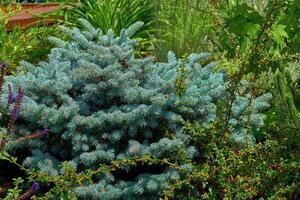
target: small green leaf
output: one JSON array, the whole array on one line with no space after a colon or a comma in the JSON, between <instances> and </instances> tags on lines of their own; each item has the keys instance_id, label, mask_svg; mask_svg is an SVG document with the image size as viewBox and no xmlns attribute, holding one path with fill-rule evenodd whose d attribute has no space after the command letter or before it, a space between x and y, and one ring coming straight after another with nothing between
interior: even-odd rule
<instances>
[{"instance_id":1,"label":"small green leaf","mask_svg":"<svg viewBox=\"0 0 300 200\"><path fill-rule=\"evenodd\" d=\"M257 34L258 30L259 32L260 26L259 24L247 23L246 23L243 28L244 28L244 32L251 38L254 38Z\"/></svg>"},{"instance_id":2,"label":"small green leaf","mask_svg":"<svg viewBox=\"0 0 300 200\"><path fill-rule=\"evenodd\" d=\"M288 35L285 30L284 30L286 26L281 24L279 24L277 25L272 28L272 32L274 39L275 42L281 47L283 47L284 43L284 38L288 38Z\"/></svg>"}]
</instances>

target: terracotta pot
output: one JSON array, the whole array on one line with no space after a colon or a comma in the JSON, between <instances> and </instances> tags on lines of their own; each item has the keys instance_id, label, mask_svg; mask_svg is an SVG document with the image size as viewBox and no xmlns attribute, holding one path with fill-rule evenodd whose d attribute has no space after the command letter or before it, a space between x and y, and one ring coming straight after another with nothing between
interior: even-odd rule
<instances>
[{"instance_id":1,"label":"terracotta pot","mask_svg":"<svg viewBox=\"0 0 300 200\"><path fill-rule=\"evenodd\" d=\"M18 26L22 28L20 29L25 29L30 26L40 23L44 25L46 25L53 24L57 18L58 17L51 16L44 18L40 18L35 15L38 15L43 14L58 10L60 8L60 4L53 3L49 4L45 4L41 3L42 4L36 3L23 3L25 4L21 4L21 10L17 12L17 14L9 18L8 23L6 27L7 31L12 31L14 26ZM11 5L12 10L15 10L17 6L13 4L14 5ZM5 14L5 8L1 7L2 10Z\"/></svg>"}]
</instances>

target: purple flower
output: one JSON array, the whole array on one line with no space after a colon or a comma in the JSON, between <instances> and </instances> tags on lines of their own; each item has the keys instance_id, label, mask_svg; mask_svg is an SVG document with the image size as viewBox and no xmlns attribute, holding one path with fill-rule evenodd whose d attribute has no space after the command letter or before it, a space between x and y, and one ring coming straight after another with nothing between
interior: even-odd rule
<instances>
[{"instance_id":1,"label":"purple flower","mask_svg":"<svg viewBox=\"0 0 300 200\"><path fill-rule=\"evenodd\" d=\"M22 100L24 96L24 89L21 87L20 86L18 93L18 95L16 97L16 101L18 102Z\"/></svg>"},{"instance_id":2,"label":"purple flower","mask_svg":"<svg viewBox=\"0 0 300 200\"><path fill-rule=\"evenodd\" d=\"M21 104L24 96L24 89L21 87L20 86L18 93L18 94L15 98L16 103L15 104L13 109L11 113L11 118L8 125L7 130L7 131L9 134L12 133L13 126L14 124L17 119L18 115L20 111Z\"/></svg>"},{"instance_id":3,"label":"purple flower","mask_svg":"<svg viewBox=\"0 0 300 200\"><path fill-rule=\"evenodd\" d=\"M40 132L43 134L46 135L48 135L48 134L50 130L47 128L46 128Z\"/></svg>"},{"instance_id":4,"label":"purple flower","mask_svg":"<svg viewBox=\"0 0 300 200\"><path fill-rule=\"evenodd\" d=\"M11 85L9 83L8 86L8 104L12 104L14 101L14 96Z\"/></svg>"},{"instance_id":5,"label":"purple flower","mask_svg":"<svg viewBox=\"0 0 300 200\"><path fill-rule=\"evenodd\" d=\"M3 61L1 61L0 64L0 68L3 69L7 68L8 67L8 63Z\"/></svg>"},{"instance_id":6,"label":"purple flower","mask_svg":"<svg viewBox=\"0 0 300 200\"><path fill-rule=\"evenodd\" d=\"M37 191L39 188L39 183L36 181L34 181L31 187L31 189L34 189L32 190Z\"/></svg>"},{"instance_id":7,"label":"purple flower","mask_svg":"<svg viewBox=\"0 0 300 200\"><path fill-rule=\"evenodd\" d=\"M15 106L12 111L11 114L11 118L13 121L17 121L16 120L20 111L20 108L17 106Z\"/></svg>"},{"instance_id":8,"label":"purple flower","mask_svg":"<svg viewBox=\"0 0 300 200\"><path fill-rule=\"evenodd\" d=\"M9 83L8 86L8 104L13 104L11 103L17 102L19 105L22 100L24 96L24 89L21 87L19 88L18 93L16 96L14 96L11 85Z\"/></svg>"}]
</instances>

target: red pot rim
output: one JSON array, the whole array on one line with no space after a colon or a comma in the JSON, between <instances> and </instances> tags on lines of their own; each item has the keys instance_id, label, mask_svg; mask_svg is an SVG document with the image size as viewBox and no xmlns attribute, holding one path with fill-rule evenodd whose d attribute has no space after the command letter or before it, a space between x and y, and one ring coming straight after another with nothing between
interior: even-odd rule
<instances>
[{"instance_id":1,"label":"red pot rim","mask_svg":"<svg viewBox=\"0 0 300 200\"><path fill-rule=\"evenodd\" d=\"M61 4L57 3L42 4L42 3L37 4L33 3L26 3L22 4L12 4L12 11L17 5L21 5L21 10L16 13L16 15L11 16L8 21L7 28L8 31L12 30L12 27L16 25L20 26L21 28L25 28L29 26L29 25L39 21L38 17L34 15L34 13L39 15L40 14L49 13L58 9ZM52 18L54 18L49 16L47 19L43 19L43 21L53 21ZM2 5L2 9L3 11L3 7ZM0 8L1 10L1 5Z\"/></svg>"}]
</instances>

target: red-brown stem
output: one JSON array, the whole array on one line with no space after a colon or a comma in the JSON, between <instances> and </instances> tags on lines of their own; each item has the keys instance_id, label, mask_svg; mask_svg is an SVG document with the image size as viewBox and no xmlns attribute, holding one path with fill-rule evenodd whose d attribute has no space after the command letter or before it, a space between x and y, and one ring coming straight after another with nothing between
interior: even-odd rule
<instances>
[{"instance_id":1,"label":"red-brown stem","mask_svg":"<svg viewBox=\"0 0 300 200\"><path fill-rule=\"evenodd\" d=\"M24 193L20 196L12 200L29 200L31 196L32 197L35 193L35 190L32 188L31 188L26 192Z\"/></svg>"},{"instance_id":2,"label":"red-brown stem","mask_svg":"<svg viewBox=\"0 0 300 200\"><path fill-rule=\"evenodd\" d=\"M30 134L29 135L19 138L16 140L15 141L15 142L19 142L22 141L36 138L40 136L44 135L44 133L40 132L36 133Z\"/></svg>"}]
</instances>

